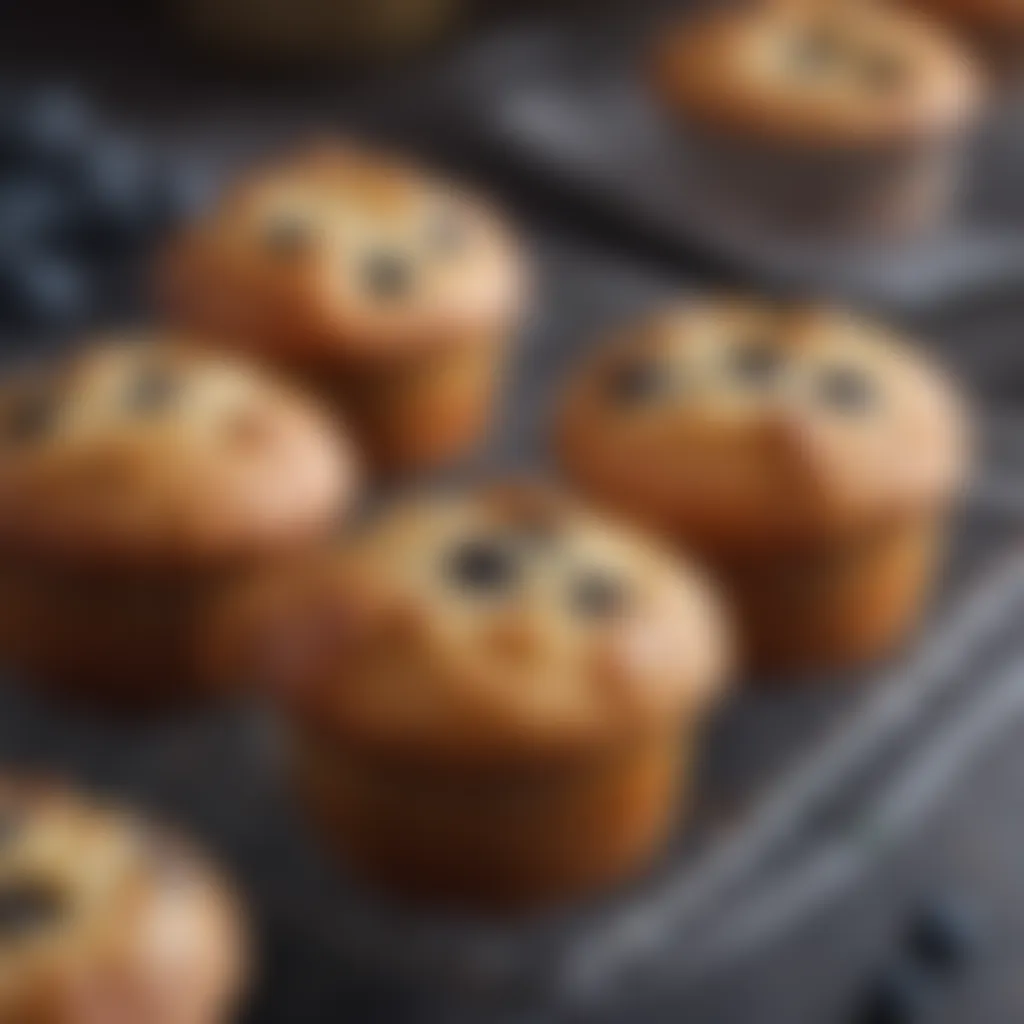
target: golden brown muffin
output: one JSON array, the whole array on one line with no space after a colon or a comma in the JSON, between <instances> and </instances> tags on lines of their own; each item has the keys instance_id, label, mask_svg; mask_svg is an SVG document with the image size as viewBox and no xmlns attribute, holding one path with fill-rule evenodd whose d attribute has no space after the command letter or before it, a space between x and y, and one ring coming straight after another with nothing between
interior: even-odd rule
<instances>
[{"instance_id":1,"label":"golden brown muffin","mask_svg":"<svg viewBox=\"0 0 1024 1024\"><path fill-rule=\"evenodd\" d=\"M221 879L182 841L147 824L47 785L0 778L0 1020L19 1024L227 1024L242 992L247 958L241 918L235 899Z\"/></svg>"},{"instance_id":2,"label":"golden brown muffin","mask_svg":"<svg viewBox=\"0 0 1024 1024\"><path fill-rule=\"evenodd\" d=\"M976 75L967 56L940 29L913 14L867 2L816 3L794 1L733 7L685 22L662 36L653 59L655 88L665 106L683 129L693 186L705 192L725 220L736 216L774 227L854 235L898 235L930 226L951 202L964 137L980 103Z\"/></svg>"},{"instance_id":3,"label":"golden brown muffin","mask_svg":"<svg viewBox=\"0 0 1024 1024\"><path fill-rule=\"evenodd\" d=\"M917 619L943 545L950 508L965 480L967 443L964 411L941 373L880 327L829 309L721 299L674 309L626 330L598 352L571 383L558 420L558 449L567 472L588 496L702 556L723 581L738 610L750 658L756 665L783 668L839 665L875 656L898 642Z\"/></svg>"},{"instance_id":4,"label":"golden brown muffin","mask_svg":"<svg viewBox=\"0 0 1024 1024\"><path fill-rule=\"evenodd\" d=\"M465 4L463 0L322 0L183 0L175 5L196 38L228 54L254 61L306 65L312 62L355 63L406 56L435 40L454 25Z\"/></svg>"},{"instance_id":5,"label":"golden brown muffin","mask_svg":"<svg viewBox=\"0 0 1024 1024\"><path fill-rule=\"evenodd\" d=\"M928 14L937 15L946 20L957 30L963 32L970 42L976 45L989 65L998 73L1020 71L1024 49L1024 6L1017 0L904 0L909 4Z\"/></svg>"},{"instance_id":6,"label":"golden brown muffin","mask_svg":"<svg viewBox=\"0 0 1024 1024\"><path fill-rule=\"evenodd\" d=\"M188 345L185 338L155 334L149 337L104 340L54 363L27 370L0 385L0 656L47 685L56 685L83 698L106 697L121 705L161 703L194 696L203 688L192 660L196 632L210 598L236 577L301 551L323 538L352 497L356 482L353 455L329 415L257 370Z\"/></svg>"},{"instance_id":7,"label":"golden brown muffin","mask_svg":"<svg viewBox=\"0 0 1024 1024\"><path fill-rule=\"evenodd\" d=\"M175 242L162 264L160 286L172 317L282 366L317 387L342 409L374 466L387 472L433 465L462 453L478 439L488 420L507 344L523 303L523 277L519 256L504 227L486 207L449 186L369 152L338 146L319 146L254 172L227 192L217 210Z\"/></svg>"},{"instance_id":8,"label":"golden brown muffin","mask_svg":"<svg viewBox=\"0 0 1024 1024\"><path fill-rule=\"evenodd\" d=\"M654 855L676 815L704 718L721 691L729 650L719 611L699 577L654 546L581 511L547 490L521 484L407 502L370 523L335 555L253 590L228 606L212 648L221 664L235 665L238 651L282 702L293 726L295 772L302 799L326 839L356 874L389 889L434 902L506 909L555 902L596 889L636 870Z\"/></svg>"}]
</instances>

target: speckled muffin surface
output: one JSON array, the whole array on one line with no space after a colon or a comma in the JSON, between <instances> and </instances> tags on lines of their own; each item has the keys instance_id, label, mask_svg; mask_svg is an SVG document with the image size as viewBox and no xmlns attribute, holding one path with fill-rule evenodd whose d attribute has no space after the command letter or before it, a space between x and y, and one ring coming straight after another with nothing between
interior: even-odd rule
<instances>
[{"instance_id":1,"label":"speckled muffin surface","mask_svg":"<svg viewBox=\"0 0 1024 1024\"><path fill-rule=\"evenodd\" d=\"M297 393L240 363L196 349L185 336L155 333L151 336L103 339L55 363L27 370L0 385L0 550L7 559L36 559L66 568L139 569L147 571L210 569L285 550L319 532L350 499L356 480L355 456L330 419Z\"/></svg>"},{"instance_id":2,"label":"speckled muffin surface","mask_svg":"<svg viewBox=\"0 0 1024 1024\"><path fill-rule=\"evenodd\" d=\"M660 41L653 59L655 84L664 101L682 117L713 131L771 142L835 148L907 144L957 131L970 117L979 101L976 76L964 54L943 32L915 14L870 3L815 4L796 1L773 4L755 4L683 22Z\"/></svg>"},{"instance_id":3,"label":"speckled muffin surface","mask_svg":"<svg viewBox=\"0 0 1024 1024\"><path fill-rule=\"evenodd\" d=\"M968 443L966 417L959 398L943 374L886 329L851 315L821 307L779 305L752 299L703 300L649 318L601 347L569 387L558 417L558 444L566 469L591 493L639 519L708 550L729 553L772 551L831 540L924 508L943 505L963 484Z\"/></svg>"},{"instance_id":4,"label":"speckled muffin surface","mask_svg":"<svg viewBox=\"0 0 1024 1024\"><path fill-rule=\"evenodd\" d=\"M285 361L329 357L370 361L474 336L482 342L517 316L522 299L523 277L517 248L500 220L483 203L411 167L355 146L324 144L302 150L255 171L230 188L212 214L172 246L161 266L160 287L170 312L190 324L215 331L242 346L260 350Z\"/></svg>"},{"instance_id":5,"label":"speckled muffin surface","mask_svg":"<svg viewBox=\"0 0 1024 1024\"><path fill-rule=\"evenodd\" d=\"M246 958L241 919L234 897L212 870L182 841L150 825L45 784L0 778L0 1019L26 1024L226 1024L241 992Z\"/></svg>"},{"instance_id":6,"label":"speckled muffin surface","mask_svg":"<svg viewBox=\"0 0 1024 1024\"><path fill-rule=\"evenodd\" d=\"M583 512L563 496L535 484L492 486L474 494L423 497L386 512L332 558L253 594L240 608L261 623L252 653L270 680L318 728L362 746L446 758L512 759L594 750L686 716L700 716L717 697L729 653L718 607L699 575L640 538Z\"/></svg>"}]
</instances>

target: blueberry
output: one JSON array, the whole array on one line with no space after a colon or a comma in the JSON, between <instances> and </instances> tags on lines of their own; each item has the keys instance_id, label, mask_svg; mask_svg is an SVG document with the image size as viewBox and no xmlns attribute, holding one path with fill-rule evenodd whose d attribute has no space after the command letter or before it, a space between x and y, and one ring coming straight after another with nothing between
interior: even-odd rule
<instances>
[{"instance_id":1,"label":"blueberry","mask_svg":"<svg viewBox=\"0 0 1024 1024\"><path fill-rule=\"evenodd\" d=\"M630 406L650 402L667 394L673 389L673 382L663 367L653 362L645 360L635 360L614 367L607 380L607 392L615 402L624 406Z\"/></svg>"},{"instance_id":2,"label":"blueberry","mask_svg":"<svg viewBox=\"0 0 1024 1024\"><path fill-rule=\"evenodd\" d=\"M309 248L312 236L311 226L305 218L292 214L281 214L273 218L264 228L264 244L273 255L285 258L290 258L303 252Z\"/></svg>"},{"instance_id":3,"label":"blueberry","mask_svg":"<svg viewBox=\"0 0 1024 1024\"><path fill-rule=\"evenodd\" d=\"M26 254L19 258L7 258L0 262L0 325L28 329L66 328L78 325L86 318L91 306L89 283L83 270L62 258L46 254Z\"/></svg>"},{"instance_id":4,"label":"blueberry","mask_svg":"<svg viewBox=\"0 0 1024 1024\"><path fill-rule=\"evenodd\" d=\"M953 971L966 965L976 953L979 942L979 925L969 907L952 897L936 897L925 903L911 920L907 936L907 943L910 950L920 962L940 972Z\"/></svg>"},{"instance_id":5,"label":"blueberry","mask_svg":"<svg viewBox=\"0 0 1024 1024\"><path fill-rule=\"evenodd\" d=\"M832 33L821 29L803 33L794 40L788 51L788 61L793 70L802 75L816 75L833 67L841 56L841 49Z\"/></svg>"},{"instance_id":6,"label":"blueberry","mask_svg":"<svg viewBox=\"0 0 1024 1024\"><path fill-rule=\"evenodd\" d=\"M380 253L368 258L365 267L365 275L366 285L372 294L380 298L390 299L399 298L408 293L413 283L412 268L408 261L393 253Z\"/></svg>"},{"instance_id":7,"label":"blueberry","mask_svg":"<svg viewBox=\"0 0 1024 1024\"><path fill-rule=\"evenodd\" d=\"M785 366L785 360L782 352L772 344L763 342L746 342L734 348L729 357L729 369L733 378L745 385L759 387L768 386L777 380Z\"/></svg>"},{"instance_id":8,"label":"blueberry","mask_svg":"<svg viewBox=\"0 0 1024 1024\"><path fill-rule=\"evenodd\" d=\"M571 603L575 611L588 618L597 619L607 618L619 612L625 604L626 596L625 590L619 581L603 573L593 571L583 575L573 583L571 595Z\"/></svg>"},{"instance_id":9,"label":"blueberry","mask_svg":"<svg viewBox=\"0 0 1024 1024\"><path fill-rule=\"evenodd\" d=\"M9 258L17 258L27 250L36 250L41 246L59 241L67 229L71 214L71 206L59 189L39 182L21 178L0 182L0 252Z\"/></svg>"},{"instance_id":10,"label":"blueberry","mask_svg":"<svg viewBox=\"0 0 1024 1024\"><path fill-rule=\"evenodd\" d=\"M493 539L475 539L462 542L450 555L447 566L448 574L458 585L472 591L484 593L506 590L514 584L518 575L517 558L508 545Z\"/></svg>"},{"instance_id":11,"label":"blueberry","mask_svg":"<svg viewBox=\"0 0 1024 1024\"><path fill-rule=\"evenodd\" d=\"M213 190L210 178L196 166L185 163L170 163L152 169L148 188L149 216L149 227L159 232L195 218L207 206Z\"/></svg>"},{"instance_id":12,"label":"blueberry","mask_svg":"<svg viewBox=\"0 0 1024 1024\"><path fill-rule=\"evenodd\" d=\"M0 164L45 172L62 171L79 157L87 142L91 126L91 116L87 105L70 89L52 88L19 97L12 94L0 108Z\"/></svg>"},{"instance_id":13,"label":"blueberry","mask_svg":"<svg viewBox=\"0 0 1024 1024\"><path fill-rule=\"evenodd\" d=\"M852 367L836 366L824 370L819 379L818 388L822 401L831 408L838 411L854 413L864 411L872 405L876 398L876 392L870 380L862 370Z\"/></svg>"},{"instance_id":14,"label":"blueberry","mask_svg":"<svg viewBox=\"0 0 1024 1024\"><path fill-rule=\"evenodd\" d=\"M897 964L885 970L869 987L853 1018L853 1024L915 1024L926 1019L933 1008L935 993L928 977L920 972L905 964Z\"/></svg>"},{"instance_id":15,"label":"blueberry","mask_svg":"<svg viewBox=\"0 0 1024 1024\"><path fill-rule=\"evenodd\" d=\"M40 881L27 880L6 880L0 884L0 944L24 938L55 923L62 917L65 910L65 902L53 886Z\"/></svg>"},{"instance_id":16,"label":"blueberry","mask_svg":"<svg viewBox=\"0 0 1024 1024\"><path fill-rule=\"evenodd\" d=\"M125 397L125 405L130 411L140 414L152 414L164 410L174 402L181 390L181 383L180 379L162 367L153 366L145 368L130 381L128 391Z\"/></svg>"},{"instance_id":17,"label":"blueberry","mask_svg":"<svg viewBox=\"0 0 1024 1024\"><path fill-rule=\"evenodd\" d=\"M142 155L132 147L118 140L106 139L95 144L82 159L69 186L75 202L77 222L73 239L80 249L91 256L109 254L129 247L138 241L146 231L148 214L148 169Z\"/></svg>"},{"instance_id":18,"label":"blueberry","mask_svg":"<svg viewBox=\"0 0 1024 1024\"><path fill-rule=\"evenodd\" d=\"M889 53L876 53L864 58L860 65L861 77L865 84L880 92L889 92L902 86L909 76L910 68L900 55Z\"/></svg>"},{"instance_id":19,"label":"blueberry","mask_svg":"<svg viewBox=\"0 0 1024 1024\"><path fill-rule=\"evenodd\" d=\"M40 393L28 393L15 402L4 416L2 431L5 439L20 443L26 443L39 439L49 431L55 421L56 409L50 396ZM10 815L6 815L0 822L9 820ZM0 823L0 831L5 826Z\"/></svg>"}]
</instances>

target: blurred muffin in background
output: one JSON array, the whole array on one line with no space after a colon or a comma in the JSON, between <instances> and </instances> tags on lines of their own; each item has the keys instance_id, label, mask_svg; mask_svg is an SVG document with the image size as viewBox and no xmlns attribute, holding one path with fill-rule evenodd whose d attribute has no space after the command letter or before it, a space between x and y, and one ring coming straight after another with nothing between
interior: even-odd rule
<instances>
[{"instance_id":1,"label":"blurred muffin in background","mask_svg":"<svg viewBox=\"0 0 1024 1024\"><path fill-rule=\"evenodd\" d=\"M104 340L53 363L29 369L0 385L0 658L36 678L39 684L125 708L170 703L199 696L203 690L192 660L194 640L208 601L230 580L319 542L352 499L356 481L353 455L331 419L298 394L242 364L188 346L186 338L157 334Z\"/></svg>"},{"instance_id":2,"label":"blurred muffin in background","mask_svg":"<svg viewBox=\"0 0 1024 1024\"><path fill-rule=\"evenodd\" d=\"M477 443L488 422L508 343L523 310L524 276L518 251L505 226L487 207L449 186L367 151L329 145L311 149L258 170L229 190L213 214L175 240L161 265L159 285L170 316L280 366L314 387L342 410L374 468L385 473L430 467L460 455Z\"/></svg>"},{"instance_id":3,"label":"blurred muffin in background","mask_svg":"<svg viewBox=\"0 0 1024 1024\"><path fill-rule=\"evenodd\" d=\"M1018 0L903 0L907 4L947 20L976 46L987 63L998 75L1019 74L1024 64L1024 5Z\"/></svg>"},{"instance_id":4,"label":"blurred muffin in background","mask_svg":"<svg viewBox=\"0 0 1024 1024\"><path fill-rule=\"evenodd\" d=\"M48 785L0 777L0 1020L16 1024L224 1024L233 1019L246 974L247 946L237 902L222 880L180 839L140 820Z\"/></svg>"},{"instance_id":5,"label":"blurred muffin in background","mask_svg":"<svg viewBox=\"0 0 1024 1024\"><path fill-rule=\"evenodd\" d=\"M748 658L756 667L780 670L839 666L875 657L897 645L918 620L945 545L949 515L965 482L968 442L964 409L943 374L884 329L827 308L724 299L693 303L630 327L598 351L572 382L559 415L557 442L563 465L587 496L701 556L720 579L737 612Z\"/></svg>"},{"instance_id":6,"label":"blurred muffin in background","mask_svg":"<svg viewBox=\"0 0 1024 1024\"><path fill-rule=\"evenodd\" d=\"M437 40L456 25L465 6L464 0L283 0L174 0L174 7L195 39L209 47L233 57L252 61L289 64L356 63L407 56Z\"/></svg>"},{"instance_id":7,"label":"blurred muffin in background","mask_svg":"<svg viewBox=\"0 0 1024 1024\"><path fill-rule=\"evenodd\" d=\"M899 239L929 229L949 210L958 190L964 142L980 105L976 75L968 56L940 28L914 14L868 2L813 3L795 0L728 8L686 20L662 34L652 58L654 89L682 132L689 187L697 188L726 225L736 222L812 235L857 238Z\"/></svg>"},{"instance_id":8,"label":"blurred muffin in background","mask_svg":"<svg viewBox=\"0 0 1024 1024\"><path fill-rule=\"evenodd\" d=\"M510 910L560 901L601 888L649 862L668 832L687 788L704 720L720 694L730 651L717 605L698 576L649 543L594 518L545 489L519 484L406 502L372 521L338 552L248 592L226 607L211 649L221 664L244 664L276 694L292 724L295 774L301 796L321 833L357 876L416 899L482 909Z\"/></svg>"}]
</instances>

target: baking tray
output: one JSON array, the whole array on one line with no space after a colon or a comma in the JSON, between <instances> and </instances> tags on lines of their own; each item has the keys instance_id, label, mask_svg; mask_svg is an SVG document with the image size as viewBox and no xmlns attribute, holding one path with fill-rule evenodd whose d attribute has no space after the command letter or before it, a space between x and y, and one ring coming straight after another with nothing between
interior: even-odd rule
<instances>
[{"instance_id":1,"label":"baking tray","mask_svg":"<svg viewBox=\"0 0 1024 1024\"><path fill-rule=\"evenodd\" d=\"M923 636L900 659L871 673L815 679L795 690L766 692L744 686L714 727L693 816L649 875L604 899L562 912L513 923L444 919L394 906L359 891L323 861L283 789L278 738L272 718L259 708L224 709L157 721L113 722L47 704L11 680L0 685L0 762L60 773L169 817L198 834L232 870L251 905L263 945L264 979L250 1014L260 1024L313 1024L336 1019L405 1021L562 1019L628 1004L637 991L681 990L709 976L870 872L874 863L926 809L940 779L956 771L996 728L1018 720L1024 701L1013 665L1023 664L1024 568L1016 551L1024 514L1024 424L1009 402L1000 408L978 395L983 427L981 467L964 510L952 563ZM536 241L542 286L537 316L528 333L495 437L470 474L511 466L544 466L548 410L562 379L601 330L678 294L683 283L638 270L631 263L542 237ZM935 351L954 352L961 376L974 380L975 359L992 351L948 340ZM1011 347L999 376L1022 357Z\"/></svg>"}]
</instances>

